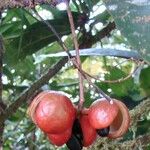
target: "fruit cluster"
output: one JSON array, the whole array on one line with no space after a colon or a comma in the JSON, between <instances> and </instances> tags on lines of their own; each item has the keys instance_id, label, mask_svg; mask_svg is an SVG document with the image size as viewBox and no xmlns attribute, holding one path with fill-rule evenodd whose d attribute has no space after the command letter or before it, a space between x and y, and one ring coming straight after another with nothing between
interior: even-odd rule
<instances>
[{"instance_id":1,"label":"fruit cluster","mask_svg":"<svg viewBox=\"0 0 150 150\"><path fill-rule=\"evenodd\" d=\"M98 135L101 137L117 138L125 134L128 129L130 121L129 113L127 108L121 101L113 99L111 102L108 101L104 98L96 100L88 109L84 108L79 113L76 106L72 103L70 99L61 92L53 91L43 91L35 97L29 107L28 112L34 123L45 133L52 144L59 146L66 144L70 150L81 150L83 146L87 147L93 143Z\"/></svg>"}]
</instances>

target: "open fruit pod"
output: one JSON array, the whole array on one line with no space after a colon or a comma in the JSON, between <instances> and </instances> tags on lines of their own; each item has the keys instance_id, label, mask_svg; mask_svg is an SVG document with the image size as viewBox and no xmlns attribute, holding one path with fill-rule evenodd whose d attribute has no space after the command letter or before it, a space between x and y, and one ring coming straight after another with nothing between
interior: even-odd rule
<instances>
[{"instance_id":1,"label":"open fruit pod","mask_svg":"<svg viewBox=\"0 0 150 150\"><path fill-rule=\"evenodd\" d=\"M129 111L125 104L122 102L118 100L114 100L114 102L118 105L119 109L118 113L114 120L113 121L110 126L110 129L108 137L111 138L118 138L124 135L127 131L129 127L130 121Z\"/></svg>"}]
</instances>

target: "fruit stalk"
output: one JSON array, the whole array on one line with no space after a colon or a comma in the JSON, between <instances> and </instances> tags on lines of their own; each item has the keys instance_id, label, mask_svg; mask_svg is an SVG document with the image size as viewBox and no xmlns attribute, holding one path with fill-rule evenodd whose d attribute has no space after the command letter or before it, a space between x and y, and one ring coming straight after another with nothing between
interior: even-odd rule
<instances>
[{"instance_id":1,"label":"fruit stalk","mask_svg":"<svg viewBox=\"0 0 150 150\"><path fill-rule=\"evenodd\" d=\"M75 31L74 23L73 18L71 11L69 7L69 2L68 4L67 0L66 1L67 11L70 24L72 35L73 39L76 52L76 60L79 68L82 70L81 59L80 61L79 47ZM80 94L80 98L78 106L79 111L81 111L82 107L83 107L84 99L84 90L83 81L83 77L79 70L78 71L79 82Z\"/></svg>"}]
</instances>

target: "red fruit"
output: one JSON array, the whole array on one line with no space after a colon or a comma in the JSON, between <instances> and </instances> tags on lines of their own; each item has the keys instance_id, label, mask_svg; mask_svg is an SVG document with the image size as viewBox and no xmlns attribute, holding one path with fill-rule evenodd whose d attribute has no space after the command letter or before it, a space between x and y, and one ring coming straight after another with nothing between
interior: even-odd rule
<instances>
[{"instance_id":1,"label":"red fruit","mask_svg":"<svg viewBox=\"0 0 150 150\"><path fill-rule=\"evenodd\" d=\"M61 146L67 142L70 138L72 133L72 129L69 129L64 132L59 134L47 134L48 138L52 144L56 145L57 146Z\"/></svg>"},{"instance_id":2,"label":"red fruit","mask_svg":"<svg viewBox=\"0 0 150 150\"><path fill-rule=\"evenodd\" d=\"M108 137L111 138L117 138L123 136L127 131L129 127L130 122L130 118L128 109L125 104L118 100L115 100L115 102L118 106L119 107L119 111L116 117L113 121L111 125L110 124L110 129Z\"/></svg>"},{"instance_id":3,"label":"red fruit","mask_svg":"<svg viewBox=\"0 0 150 150\"><path fill-rule=\"evenodd\" d=\"M88 115L82 114L81 115L79 121L80 123L83 135L83 146L87 147L92 144L95 140L97 135L96 131L91 125L89 122Z\"/></svg>"},{"instance_id":4,"label":"red fruit","mask_svg":"<svg viewBox=\"0 0 150 150\"><path fill-rule=\"evenodd\" d=\"M102 129L108 127L113 121L116 117L118 113L118 107L114 101L113 102L113 103L108 102L105 98L104 98L96 100L90 107L89 110L89 114L88 116L90 124L94 127L92 128L98 129Z\"/></svg>"},{"instance_id":5,"label":"red fruit","mask_svg":"<svg viewBox=\"0 0 150 150\"><path fill-rule=\"evenodd\" d=\"M34 121L38 126L42 130L47 133L58 134L56 133L61 133L65 131L69 128L71 128L74 121L76 115L76 111L74 107L69 98L62 94L63 93L52 91L47 91L40 93L40 96L35 97L35 98L32 103L29 110L29 113L33 112L32 108L34 108L34 117L32 114L32 117Z\"/></svg>"}]
</instances>

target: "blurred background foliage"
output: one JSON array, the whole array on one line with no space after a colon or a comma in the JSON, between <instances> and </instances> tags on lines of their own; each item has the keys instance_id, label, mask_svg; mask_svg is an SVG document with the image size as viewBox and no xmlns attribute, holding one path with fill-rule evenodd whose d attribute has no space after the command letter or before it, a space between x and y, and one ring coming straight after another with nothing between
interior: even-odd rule
<instances>
[{"instance_id":1,"label":"blurred background foliage","mask_svg":"<svg viewBox=\"0 0 150 150\"><path fill-rule=\"evenodd\" d=\"M2 34L5 48L3 70L3 99L6 104L11 104L15 98L19 96L21 92L27 88L51 67L55 63L61 58L57 57L41 57L45 54L55 53L63 51L58 42L56 37L42 21L38 17L32 9L20 8L15 8L11 9L6 9L2 14L2 20L0 28L0 33ZM94 1L86 0L82 1L78 0L71 0L70 5L74 19L80 46L83 48L110 48L128 50L131 48L127 38L121 34L120 30L116 29L109 33L105 38L101 39L99 34L109 23L114 21L113 17L109 13L101 0L92 0ZM31 121L26 114L27 104L24 104L17 112L8 119L5 124L6 124L4 132L4 150L14 149L16 150L31 149L47 150L59 149L51 144L49 142L41 131L39 131ZM137 70L133 77L120 83L106 83L93 79L92 81L106 93L112 97L123 101L127 105L129 109L132 109L141 102L144 98L149 96L150 92L150 67L145 64ZM105 57L95 56L85 56L81 58L83 66L83 69L92 75L100 77L101 80L114 80L125 77L135 69L136 65L134 61L126 59L106 56ZM77 70L73 68L71 63L69 61L58 74L49 81L47 85L43 86L41 90L49 89L54 90L60 90L66 92L73 102L77 103L79 96L79 91ZM70 33L70 28L66 11L62 10L62 6L56 8L46 5L42 5L40 6L36 6L36 9L40 15L52 25L56 30L69 49L74 49ZM150 133L150 128L149 124L150 120L150 114L139 120L136 135L132 130L124 136L124 140L132 139L138 135L142 135L146 133ZM84 105L87 107L95 100L101 96L85 81L84 83L85 87L85 98L86 100ZM64 144L64 147L58 148L62 150L67 149ZM125 35L130 31L124 29ZM128 40L132 43L132 37ZM133 43L136 44L135 40Z\"/></svg>"}]
</instances>

